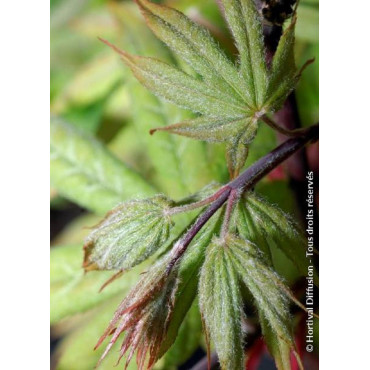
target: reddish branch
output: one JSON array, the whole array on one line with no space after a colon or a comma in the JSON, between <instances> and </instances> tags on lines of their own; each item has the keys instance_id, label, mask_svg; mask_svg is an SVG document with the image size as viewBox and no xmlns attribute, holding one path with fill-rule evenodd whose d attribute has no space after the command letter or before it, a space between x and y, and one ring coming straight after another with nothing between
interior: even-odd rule
<instances>
[{"instance_id":1,"label":"reddish branch","mask_svg":"<svg viewBox=\"0 0 370 370\"><path fill-rule=\"evenodd\" d=\"M307 144L318 140L319 130L319 125L313 125L307 129L298 137L289 139L272 151L260 159L242 173L235 179L231 181L209 198L214 200L211 204L198 218L182 238L177 241L172 251L173 257L171 262L167 270L169 274L172 268L186 250L188 246L200 230L207 222L228 199L232 199L231 203L238 198L234 194L244 192L252 188L258 181L288 158L301 149ZM234 205L232 203L230 207Z\"/></svg>"}]
</instances>

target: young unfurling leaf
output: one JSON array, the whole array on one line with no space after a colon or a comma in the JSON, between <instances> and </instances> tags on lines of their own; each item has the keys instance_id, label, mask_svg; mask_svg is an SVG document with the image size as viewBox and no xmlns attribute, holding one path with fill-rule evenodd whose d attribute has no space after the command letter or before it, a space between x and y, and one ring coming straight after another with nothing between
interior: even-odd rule
<instances>
[{"instance_id":1,"label":"young unfurling leaf","mask_svg":"<svg viewBox=\"0 0 370 370\"><path fill-rule=\"evenodd\" d=\"M215 239L208 247L205 261L202 267L199 284L199 304L205 325L205 329L215 346L222 369L242 370L244 362L242 321L243 314L241 294L239 288L237 275L229 255L229 246L219 239Z\"/></svg>"},{"instance_id":2,"label":"young unfurling leaf","mask_svg":"<svg viewBox=\"0 0 370 370\"><path fill-rule=\"evenodd\" d=\"M291 330L289 307L290 292L283 282L272 269L268 259L255 245L235 235L228 234L222 239L214 239L208 248L206 254L206 258L202 268L199 284L199 302L205 325L205 329L214 345L219 358L222 369L243 369L244 362L242 320L244 314L242 308L241 287L242 283L249 290L253 297L263 325L263 329L280 349L282 351L294 351L294 343Z\"/></svg>"},{"instance_id":3,"label":"young unfurling leaf","mask_svg":"<svg viewBox=\"0 0 370 370\"><path fill-rule=\"evenodd\" d=\"M229 248L230 258L238 274L240 279L250 291L253 297L261 319L264 325L268 325L268 331L288 347L290 352L295 350L291 327L291 319L289 311L289 304L290 294L288 289L283 282L270 266L267 259L254 244L233 235L226 236L226 243ZM281 347L285 347L281 343Z\"/></svg>"},{"instance_id":4,"label":"young unfurling leaf","mask_svg":"<svg viewBox=\"0 0 370 370\"><path fill-rule=\"evenodd\" d=\"M175 296L178 287L177 268L173 268L171 272L167 271L169 260L168 255L161 259L146 272L137 284L120 304L106 330L97 343L96 347L99 347L106 338L111 334L112 336L99 362L99 363L104 359L120 336L125 332L124 340L121 347L119 360L127 353L126 364L127 367L135 352L137 352L136 359L138 370L151 369L158 358L159 351L167 332L168 327L172 314Z\"/></svg>"},{"instance_id":5,"label":"young unfurling leaf","mask_svg":"<svg viewBox=\"0 0 370 370\"><path fill-rule=\"evenodd\" d=\"M144 200L130 201L121 204L108 213L104 220L96 226L86 239L84 249L85 253L84 260L84 267L86 271L95 270L126 270L138 264L149 257L165 243L168 238L171 225L171 221L165 213L171 206L171 201L161 195Z\"/></svg>"},{"instance_id":6,"label":"young unfurling leaf","mask_svg":"<svg viewBox=\"0 0 370 370\"><path fill-rule=\"evenodd\" d=\"M259 318L260 323L263 336L266 344L270 353L274 359L278 370L292 370L291 361L291 354L292 349L298 362L300 365L300 359L298 355L294 352L294 348L291 343L286 341L282 338L273 330L268 321L264 316L263 313L260 313Z\"/></svg>"}]
</instances>

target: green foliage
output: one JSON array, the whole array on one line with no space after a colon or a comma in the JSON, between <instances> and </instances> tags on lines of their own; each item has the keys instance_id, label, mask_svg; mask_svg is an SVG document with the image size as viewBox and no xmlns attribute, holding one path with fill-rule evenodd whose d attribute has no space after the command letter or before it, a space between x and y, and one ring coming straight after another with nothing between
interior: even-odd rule
<instances>
[{"instance_id":1,"label":"green foliage","mask_svg":"<svg viewBox=\"0 0 370 370\"><path fill-rule=\"evenodd\" d=\"M248 94L248 102L251 107L262 107L264 101L264 97L268 80L268 75L265 60L265 52L263 43L262 28L261 20L253 1L237 0L224 0L222 3L224 8L226 20L227 20L239 51L240 67L240 71L245 85L241 85L245 88L244 94Z\"/></svg>"},{"instance_id":2,"label":"green foliage","mask_svg":"<svg viewBox=\"0 0 370 370\"><path fill-rule=\"evenodd\" d=\"M105 147L95 139L80 131L67 123L53 118L51 126L51 185L67 198L85 207L98 213L106 212L119 203L128 198L153 194L153 188L142 178L109 153Z\"/></svg>"},{"instance_id":3,"label":"green foliage","mask_svg":"<svg viewBox=\"0 0 370 370\"><path fill-rule=\"evenodd\" d=\"M172 258L197 211L174 217L175 225L169 218L171 209L201 201L218 191L222 185L212 185L195 194L212 180L223 184L227 179L225 154L230 177L235 178L242 169L249 153L248 163L252 163L277 145L271 129L258 125L260 117L280 108L288 94L296 87L300 74L295 65L295 54L300 65L317 54L317 47L307 43L318 40L312 25L307 35L303 31L317 15L316 4L304 0L298 9L297 34L295 39L296 17L287 25L269 69L265 62L261 20L252 0L220 0L226 23L222 21L213 1L180 1L175 5L185 13L145 0L136 0L141 12L157 39L150 33L136 7L130 2L83 2L66 7L60 2L52 3L52 82L51 109L54 116L51 125L51 183L53 187L53 203L63 210L65 198L91 212L76 219L52 243L62 245L51 248L51 319L55 335L65 335L56 354L59 369L89 370L104 356L101 368L110 370L117 360L117 353L126 354L130 369L150 368L172 370L187 360L203 340L197 293L207 339L213 343L224 369L244 369L244 345L250 334L245 329L244 320L258 321L256 316L245 317L244 307L253 305L267 345L279 369L290 370L290 354L295 351L288 302L295 298L277 273L276 252L293 261L277 271L293 281L297 275L293 262L301 275L307 273L307 260L304 253L305 240L291 217L252 192L242 195L233 211L229 232L225 234L225 208L218 210L196 235L182 256L174 264ZM310 125L317 115L316 89L311 82L318 74L314 67L298 87L298 102L304 125ZM295 205L277 181L258 184L257 189L293 212ZM140 83L118 62L118 58L95 39L98 35L120 45L125 51L116 49ZM105 219L91 231L85 246L85 270L100 270L83 273L83 239L88 231L80 229L96 222L96 218L112 209ZM99 292L114 272L129 269L122 277ZM104 329L99 345L108 335L113 334L107 347L93 348ZM179 134L149 136L149 130ZM225 32L227 22L232 39ZM114 343L122 337L122 347ZM180 136L202 140L194 141Z\"/></svg>"},{"instance_id":4,"label":"green foliage","mask_svg":"<svg viewBox=\"0 0 370 370\"><path fill-rule=\"evenodd\" d=\"M158 38L166 44L178 55L187 62L189 66L196 73L188 73L156 59L132 55L117 48L107 41L103 41L121 55L122 59L131 69L136 78L148 89L157 95L179 106L190 110L201 116L167 126L154 129L150 132L161 130L206 141L227 143L229 173L236 177L244 163L248 152L244 146L248 146L256 134L258 121L260 117L281 107L286 98L295 86L300 76L296 71L294 59L294 39L295 17L281 38L270 69L266 65L262 31L262 23L253 0L225 0L221 2L227 20L239 52L239 66L229 60L206 29L200 26L177 10L145 0L138 0L137 2L149 26Z\"/></svg>"},{"instance_id":5,"label":"green foliage","mask_svg":"<svg viewBox=\"0 0 370 370\"><path fill-rule=\"evenodd\" d=\"M279 109L289 94L295 86L297 81L296 68L294 54L294 33L296 20L294 19L287 29L286 29L281 37L276 51L273 58L268 86L266 96L266 100L269 105L270 109Z\"/></svg>"},{"instance_id":6,"label":"green foliage","mask_svg":"<svg viewBox=\"0 0 370 370\"><path fill-rule=\"evenodd\" d=\"M237 280L237 275L229 254L229 246L219 240L215 240L207 247L207 255L202 268L199 286L199 302L206 329L214 343L216 351L218 355L222 369L229 369L242 370L244 362L243 343L242 320L241 319L243 315L241 294Z\"/></svg>"},{"instance_id":7,"label":"green foliage","mask_svg":"<svg viewBox=\"0 0 370 370\"><path fill-rule=\"evenodd\" d=\"M58 370L86 370L94 368L102 354L103 349L92 350L101 334L104 330L111 317L113 312L120 300L120 296L116 296L110 299L106 299L104 304L93 310L85 317L76 322L72 320L71 324L75 327L75 331L67 332L54 357L59 358L56 368ZM112 352L101 365L99 368L104 370L113 369L117 362L117 358L116 354ZM127 370L132 370L136 369L135 363L131 363ZM116 345L115 351L119 349Z\"/></svg>"},{"instance_id":8,"label":"green foliage","mask_svg":"<svg viewBox=\"0 0 370 370\"><path fill-rule=\"evenodd\" d=\"M307 242L302 231L289 215L285 213L278 207L271 204L261 197L252 192L245 194L244 198L240 203L238 207L238 215L235 217L239 233L245 238L252 241L262 249L265 253L270 254L270 245L272 241L294 264L302 276L306 276L309 262L306 256L305 246ZM318 283L316 275L315 282Z\"/></svg>"},{"instance_id":9,"label":"green foliage","mask_svg":"<svg viewBox=\"0 0 370 370\"><path fill-rule=\"evenodd\" d=\"M86 274L83 272L82 265L83 254L81 245L72 245L68 246L64 246L52 247L51 252L50 268L51 274L51 323L56 323L75 314L85 312L95 307L118 293L125 294L137 279L140 272L135 269L127 273L123 282L119 285L112 284L99 293L101 287L111 276L112 272L93 272Z\"/></svg>"},{"instance_id":10,"label":"green foliage","mask_svg":"<svg viewBox=\"0 0 370 370\"><path fill-rule=\"evenodd\" d=\"M183 364L194 352L199 347L202 337L202 325L199 312L198 305L194 303L190 308L183 321L179 329L177 336L174 335L171 343L167 338L171 336L170 332L171 328L168 331L165 342L162 344L161 353L164 353L164 349L167 345L169 348L162 359L158 361L158 365L163 367L165 369L176 369L178 365ZM175 318L172 316L171 324ZM172 344L170 347L168 343ZM173 345L172 341L175 341Z\"/></svg>"},{"instance_id":11,"label":"green foliage","mask_svg":"<svg viewBox=\"0 0 370 370\"><path fill-rule=\"evenodd\" d=\"M288 297L284 288L281 280L271 268L265 257L256 246L241 238L230 235L225 241L230 250L230 258L241 280L250 291L254 299L260 314L264 316L275 333L293 348L293 340L290 327L290 317L288 305Z\"/></svg>"},{"instance_id":12,"label":"green foliage","mask_svg":"<svg viewBox=\"0 0 370 370\"><path fill-rule=\"evenodd\" d=\"M84 263L85 271L98 270L126 270L133 267L149 257L161 246L168 240L171 223L170 219L166 214L171 206L171 202L163 196L157 196L149 199L138 201L131 201L120 204L107 214L104 220L95 227L86 239L84 248L85 252Z\"/></svg>"},{"instance_id":13,"label":"green foliage","mask_svg":"<svg viewBox=\"0 0 370 370\"><path fill-rule=\"evenodd\" d=\"M98 364L105 358L123 331L126 332L120 351L120 358L127 354L126 364L130 363L133 354L137 349L137 365L139 370L147 369L151 369L158 358L161 345L166 335L172 312L176 293L178 288L177 268L168 272L169 254L158 261L146 272L135 286L119 305L113 317L104 333L98 341L98 348L108 335L112 336Z\"/></svg>"}]
</instances>

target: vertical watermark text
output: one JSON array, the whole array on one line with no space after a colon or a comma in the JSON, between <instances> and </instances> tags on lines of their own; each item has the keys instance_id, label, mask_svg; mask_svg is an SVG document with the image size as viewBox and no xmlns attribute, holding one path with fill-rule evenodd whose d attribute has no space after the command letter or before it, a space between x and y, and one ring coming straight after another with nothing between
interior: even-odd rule
<instances>
[{"instance_id":1,"label":"vertical watermark text","mask_svg":"<svg viewBox=\"0 0 370 370\"><path fill-rule=\"evenodd\" d=\"M307 311L306 328L307 326L306 343L306 352L312 352L314 348L313 346L314 330L313 312L314 308L314 268L313 264L314 250L314 181L314 175L312 171L309 171L306 176L307 182L307 197L306 202L307 202L306 225L307 242L306 251L306 257L308 260L308 266L306 280L307 283L306 288L305 304Z\"/></svg>"}]
</instances>

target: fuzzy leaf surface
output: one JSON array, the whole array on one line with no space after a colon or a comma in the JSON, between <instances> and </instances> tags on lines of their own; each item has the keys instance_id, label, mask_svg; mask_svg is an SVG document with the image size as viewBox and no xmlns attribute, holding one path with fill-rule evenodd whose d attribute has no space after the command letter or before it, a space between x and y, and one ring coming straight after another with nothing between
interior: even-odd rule
<instances>
[{"instance_id":1,"label":"fuzzy leaf surface","mask_svg":"<svg viewBox=\"0 0 370 370\"><path fill-rule=\"evenodd\" d=\"M295 87L299 77L297 73L294 54L295 28L296 22L294 18L293 20L281 37L276 51L273 57L266 97L266 103L270 110L275 110L280 109L285 100L289 94Z\"/></svg>"},{"instance_id":2,"label":"fuzzy leaf surface","mask_svg":"<svg viewBox=\"0 0 370 370\"><path fill-rule=\"evenodd\" d=\"M305 248L307 241L302 232L292 218L275 205L272 205L263 198L252 192L245 194L246 199L239 207L239 215L237 218L238 229L242 236L257 244L263 251L268 253L270 240L272 240L276 245L293 263L302 276L306 276L309 263L305 253L307 252ZM319 282L315 272L315 284Z\"/></svg>"},{"instance_id":3,"label":"fuzzy leaf surface","mask_svg":"<svg viewBox=\"0 0 370 370\"><path fill-rule=\"evenodd\" d=\"M197 72L199 76L194 76L156 59L131 55L115 47L108 42L104 41L119 53L124 61L131 69L136 77L144 86L157 95L179 106L201 115L201 117L184 121L178 124L162 127L160 129L206 141L236 142L236 137L244 137L243 143L249 143L253 138L257 130L255 114L258 108L255 102L261 98L255 98L254 83L249 86L240 70L225 55L206 29L195 23L179 11L144 0L138 0L137 2L149 26L157 36L171 48ZM251 51L248 55L249 70L258 85L263 78L264 90L266 83L265 63L262 57L262 66L259 59L263 53L262 49L258 51ZM255 16L256 9L244 4L243 9L247 20L254 19L254 23L250 28L250 43L261 42L259 35L260 31L256 27L258 20ZM262 72L257 70L258 66L264 68Z\"/></svg>"},{"instance_id":4,"label":"fuzzy leaf surface","mask_svg":"<svg viewBox=\"0 0 370 370\"><path fill-rule=\"evenodd\" d=\"M126 270L140 263L156 252L168 239L171 225L171 220L165 215L165 211L169 209L171 205L171 201L163 196L158 196L148 199L136 201L129 201L121 204L108 213L104 220L99 223L93 230L86 239L84 249L85 253L84 264L85 271L98 270Z\"/></svg>"},{"instance_id":5,"label":"fuzzy leaf surface","mask_svg":"<svg viewBox=\"0 0 370 370\"><path fill-rule=\"evenodd\" d=\"M220 49L214 40L206 29L191 20L182 13L174 9L162 5L158 5L146 0L136 0L143 13L148 25L156 35L160 39L172 49L177 54L181 57L194 69L199 73L210 86L233 97L238 95L244 102L243 93L243 81L237 70L233 64Z\"/></svg>"},{"instance_id":6,"label":"fuzzy leaf surface","mask_svg":"<svg viewBox=\"0 0 370 370\"><path fill-rule=\"evenodd\" d=\"M226 18L234 38L239 51L240 67L241 74L245 82L245 86L249 101L251 106L262 106L264 95L267 87L268 77L265 59L265 54L262 31L262 25L260 17L253 0L222 0Z\"/></svg>"},{"instance_id":7,"label":"fuzzy leaf surface","mask_svg":"<svg viewBox=\"0 0 370 370\"><path fill-rule=\"evenodd\" d=\"M267 319L261 313L259 318L264 339L270 353L274 359L278 370L291 370L291 352L293 348L291 343L285 341L278 336L271 327Z\"/></svg>"},{"instance_id":8,"label":"fuzzy leaf surface","mask_svg":"<svg viewBox=\"0 0 370 370\"><path fill-rule=\"evenodd\" d=\"M202 267L199 284L199 303L206 329L215 347L222 369L229 369L242 370L244 362L242 322L242 301L239 287L237 274L234 268L233 263L229 255L228 247L215 238L212 243L207 249L205 261Z\"/></svg>"},{"instance_id":9,"label":"fuzzy leaf surface","mask_svg":"<svg viewBox=\"0 0 370 370\"><path fill-rule=\"evenodd\" d=\"M228 235L226 241L230 251L230 257L240 279L250 291L255 301L255 304L261 316L265 317L267 321L274 333L284 340L290 347L294 346L290 325L291 319L289 311L289 299L285 285L276 273L271 268L267 258L260 251L255 245L239 237Z\"/></svg>"}]
</instances>

